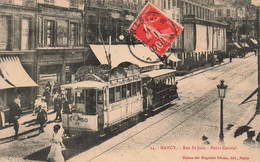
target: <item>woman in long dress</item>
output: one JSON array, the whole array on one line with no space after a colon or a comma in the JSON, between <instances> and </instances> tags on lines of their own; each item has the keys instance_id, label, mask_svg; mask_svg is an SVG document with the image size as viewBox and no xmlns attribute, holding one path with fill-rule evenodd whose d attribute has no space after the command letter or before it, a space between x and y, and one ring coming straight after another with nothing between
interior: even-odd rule
<instances>
[{"instance_id":1,"label":"woman in long dress","mask_svg":"<svg viewBox=\"0 0 260 162\"><path fill-rule=\"evenodd\" d=\"M61 127L62 126L58 125L58 124L53 127L54 132L52 138L52 143L50 151L48 155L47 161L52 162L64 162L64 158L62 154L61 145L63 144L62 141L62 133L58 131Z\"/></svg>"}]
</instances>

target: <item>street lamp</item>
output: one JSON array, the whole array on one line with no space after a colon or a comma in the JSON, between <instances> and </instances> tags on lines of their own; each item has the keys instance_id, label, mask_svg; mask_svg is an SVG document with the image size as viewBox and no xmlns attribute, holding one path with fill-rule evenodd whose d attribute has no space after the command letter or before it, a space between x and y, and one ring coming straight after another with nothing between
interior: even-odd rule
<instances>
[{"instance_id":1,"label":"street lamp","mask_svg":"<svg viewBox=\"0 0 260 162\"><path fill-rule=\"evenodd\" d=\"M224 140L223 127L223 99L225 98L226 90L228 86L226 85L224 85L224 81L223 79L221 80L219 85L217 85L219 98L220 98L221 107L220 108L220 132L219 139L220 137L220 141L222 144Z\"/></svg>"}]
</instances>

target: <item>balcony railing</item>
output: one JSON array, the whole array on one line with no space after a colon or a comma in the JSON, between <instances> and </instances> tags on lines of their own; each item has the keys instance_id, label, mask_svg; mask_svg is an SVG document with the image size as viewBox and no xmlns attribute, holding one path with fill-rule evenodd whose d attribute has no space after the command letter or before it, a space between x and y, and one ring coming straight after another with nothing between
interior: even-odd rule
<instances>
[{"instance_id":1,"label":"balcony railing","mask_svg":"<svg viewBox=\"0 0 260 162\"><path fill-rule=\"evenodd\" d=\"M9 5L7 4L12 5L25 6L34 7L35 5L35 0L0 0L0 4L5 4Z\"/></svg>"},{"instance_id":2,"label":"balcony railing","mask_svg":"<svg viewBox=\"0 0 260 162\"><path fill-rule=\"evenodd\" d=\"M89 7L93 7L106 8L111 9L126 10L134 12L137 12L141 10L143 6L138 5L133 3L127 2L123 2L120 0L86 0L86 6Z\"/></svg>"}]
</instances>

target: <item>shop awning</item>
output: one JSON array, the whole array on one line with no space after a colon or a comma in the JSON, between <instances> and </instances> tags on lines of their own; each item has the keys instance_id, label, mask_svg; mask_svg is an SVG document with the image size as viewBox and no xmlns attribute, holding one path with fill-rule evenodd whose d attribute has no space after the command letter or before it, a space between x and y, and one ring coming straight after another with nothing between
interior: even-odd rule
<instances>
[{"instance_id":1,"label":"shop awning","mask_svg":"<svg viewBox=\"0 0 260 162\"><path fill-rule=\"evenodd\" d=\"M4 89L13 88L15 87L13 86L8 83L0 76L0 90Z\"/></svg>"},{"instance_id":2,"label":"shop awning","mask_svg":"<svg viewBox=\"0 0 260 162\"><path fill-rule=\"evenodd\" d=\"M240 43L241 47L247 48L251 47L245 42L242 42Z\"/></svg>"},{"instance_id":3,"label":"shop awning","mask_svg":"<svg viewBox=\"0 0 260 162\"><path fill-rule=\"evenodd\" d=\"M30 77L26 72L23 67L18 57L4 57L0 58L0 68L4 77L7 80L16 87L33 87L38 86Z\"/></svg>"},{"instance_id":4,"label":"shop awning","mask_svg":"<svg viewBox=\"0 0 260 162\"><path fill-rule=\"evenodd\" d=\"M88 80L90 81L83 81L74 83L61 85L61 88L65 88L65 89L69 88L74 89L102 89L108 85L107 83L97 82L99 81L94 81Z\"/></svg>"},{"instance_id":5,"label":"shop awning","mask_svg":"<svg viewBox=\"0 0 260 162\"><path fill-rule=\"evenodd\" d=\"M169 60L174 61L172 62L177 62L182 61L178 58L177 57L174 53L171 53L167 54L166 52L166 54Z\"/></svg>"},{"instance_id":6,"label":"shop awning","mask_svg":"<svg viewBox=\"0 0 260 162\"><path fill-rule=\"evenodd\" d=\"M236 42L234 42L234 45L238 48L240 49L242 47Z\"/></svg>"},{"instance_id":7,"label":"shop awning","mask_svg":"<svg viewBox=\"0 0 260 162\"><path fill-rule=\"evenodd\" d=\"M162 64L162 63L156 55L155 53L151 52L149 48L142 45L139 45L131 46L129 51L129 46L125 44L123 45L111 45L110 48L111 58L111 62L112 68L118 66L120 63L125 62L129 62L133 64L137 64L138 66L143 67ZM108 62L103 45L90 45L91 48L93 52L101 64L108 64ZM106 45L106 49L108 53L109 47L110 46Z\"/></svg>"},{"instance_id":8,"label":"shop awning","mask_svg":"<svg viewBox=\"0 0 260 162\"><path fill-rule=\"evenodd\" d=\"M257 40L256 40L252 38L249 39L256 45L258 44Z\"/></svg>"}]
</instances>

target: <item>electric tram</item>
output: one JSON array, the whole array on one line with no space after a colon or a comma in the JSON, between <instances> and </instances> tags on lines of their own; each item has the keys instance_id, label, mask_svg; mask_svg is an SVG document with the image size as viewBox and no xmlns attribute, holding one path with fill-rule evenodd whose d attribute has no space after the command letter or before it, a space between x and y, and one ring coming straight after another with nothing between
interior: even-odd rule
<instances>
[{"instance_id":1,"label":"electric tram","mask_svg":"<svg viewBox=\"0 0 260 162\"><path fill-rule=\"evenodd\" d=\"M132 64L126 68L119 66L109 70L104 68L100 68L92 66L84 66L78 69L75 75L75 79L77 82L60 86L68 91L67 92L70 99L70 105L67 110L63 110L62 119L62 124L66 134L86 133L93 134L106 134L120 129L124 129L134 124L138 123L139 119L152 111L156 107L164 105L170 102L178 97L175 79L175 70L167 69L163 69L147 72L141 74L139 65Z\"/></svg>"}]
</instances>

